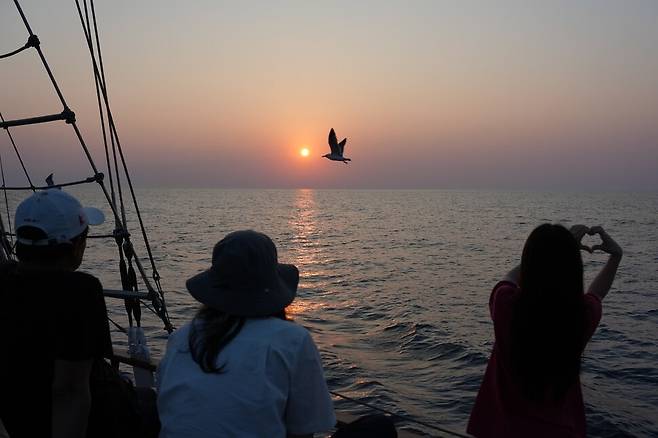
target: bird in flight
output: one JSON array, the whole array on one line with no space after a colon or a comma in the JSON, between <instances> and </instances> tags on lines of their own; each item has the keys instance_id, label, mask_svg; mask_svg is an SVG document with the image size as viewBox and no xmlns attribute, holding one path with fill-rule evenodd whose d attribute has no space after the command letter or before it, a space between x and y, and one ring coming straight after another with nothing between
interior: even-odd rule
<instances>
[{"instance_id":1,"label":"bird in flight","mask_svg":"<svg viewBox=\"0 0 658 438\"><path fill-rule=\"evenodd\" d=\"M343 155L345 146L347 139L343 139L340 143L337 142L337 138L334 129L332 128L329 133L328 142L331 149L331 153L322 156L333 161L341 161L347 164L347 162L352 160L349 158L345 158Z\"/></svg>"}]
</instances>

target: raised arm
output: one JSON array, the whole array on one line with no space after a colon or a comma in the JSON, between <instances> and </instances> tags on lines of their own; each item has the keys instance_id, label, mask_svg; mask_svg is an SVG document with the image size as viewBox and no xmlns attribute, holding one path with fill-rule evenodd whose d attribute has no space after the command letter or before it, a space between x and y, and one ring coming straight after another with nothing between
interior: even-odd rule
<instances>
[{"instance_id":1,"label":"raised arm","mask_svg":"<svg viewBox=\"0 0 658 438\"><path fill-rule=\"evenodd\" d=\"M602 244L592 246L592 251L600 250L605 252L610 255L605 265L592 282L588 289L588 293L594 294L603 300L609 291L611 287L623 254L623 250L607 233L601 226L594 226L587 233L591 235L598 234L602 240Z\"/></svg>"}]
</instances>

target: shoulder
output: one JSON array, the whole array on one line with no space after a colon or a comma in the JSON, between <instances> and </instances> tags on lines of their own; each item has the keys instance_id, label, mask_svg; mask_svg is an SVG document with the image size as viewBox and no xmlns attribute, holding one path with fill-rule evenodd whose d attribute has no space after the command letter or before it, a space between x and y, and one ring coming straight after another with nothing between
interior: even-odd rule
<instances>
[{"instance_id":1,"label":"shoulder","mask_svg":"<svg viewBox=\"0 0 658 438\"><path fill-rule=\"evenodd\" d=\"M497 283L492 290L492 294L495 294L499 296L507 297L515 295L520 292L520 287L512 281L504 280Z\"/></svg>"},{"instance_id":2,"label":"shoulder","mask_svg":"<svg viewBox=\"0 0 658 438\"><path fill-rule=\"evenodd\" d=\"M169 335L168 340L168 346L178 344L182 342L187 342L192 322L189 322L174 331Z\"/></svg>"},{"instance_id":3,"label":"shoulder","mask_svg":"<svg viewBox=\"0 0 658 438\"><path fill-rule=\"evenodd\" d=\"M289 340L292 339L304 339L310 336L307 330L302 326L290 320L284 320L274 317L270 317L266 318L248 318L247 323L251 330L267 332L274 337L282 337Z\"/></svg>"},{"instance_id":4,"label":"shoulder","mask_svg":"<svg viewBox=\"0 0 658 438\"><path fill-rule=\"evenodd\" d=\"M502 308L510 306L516 301L521 291L518 285L509 281L500 281L493 287L490 297L489 304L492 317Z\"/></svg>"},{"instance_id":5,"label":"shoulder","mask_svg":"<svg viewBox=\"0 0 658 438\"><path fill-rule=\"evenodd\" d=\"M52 286L54 290L58 291L57 307L62 308L69 308L71 312L75 312L92 309L97 309L105 313L105 302L102 285L98 279L90 274L82 272L61 272L53 275L52 280Z\"/></svg>"},{"instance_id":6,"label":"shoulder","mask_svg":"<svg viewBox=\"0 0 658 438\"><path fill-rule=\"evenodd\" d=\"M43 271L38 274L40 284L49 285L58 290L75 292L76 291L97 291L102 293L102 286L99 280L91 274L79 271Z\"/></svg>"},{"instance_id":7,"label":"shoulder","mask_svg":"<svg viewBox=\"0 0 658 438\"><path fill-rule=\"evenodd\" d=\"M100 280L96 277L91 274L84 272L78 271L73 272L69 272L65 274L65 279L67 276L72 285L82 287L88 289L98 290L102 292L102 286Z\"/></svg>"},{"instance_id":8,"label":"shoulder","mask_svg":"<svg viewBox=\"0 0 658 438\"><path fill-rule=\"evenodd\" d=\"M160 362L161 365L170 359L176 352L183 351L187 351L187 347L188 343L190 330L192 322L189 322L174 331L168 336L167 340L165 353Z\"/></svg>"},{"instance_id":9,"label":"shoulder","mask_svg":"<svg viewBox=\"0 0 658 438\"><path fill-rule=\"evenodd\" d=\"M268 318L252 318L248 319L243 330L247 331L249 339L258 338L265 344L275 351L288 352L285 354L293 354L307 348L309 344L314 344L309 331L302 326L292 321L279 319L274 317Z\"/></svg>"},{"instance_id":10,"label":"shoulder","mask_svg":"<svg viewBox=\"0 0 658 438\"><path fill-rule=\"evenodd\" d=\"M103 288L99 279L89 273L74 271L76 272L62 272L58 274L55 281L59 281L59 287L69 295L73 297L77 297L82 296L90 300L93 300L103 296Z\"/></svg>"}]
</instances>

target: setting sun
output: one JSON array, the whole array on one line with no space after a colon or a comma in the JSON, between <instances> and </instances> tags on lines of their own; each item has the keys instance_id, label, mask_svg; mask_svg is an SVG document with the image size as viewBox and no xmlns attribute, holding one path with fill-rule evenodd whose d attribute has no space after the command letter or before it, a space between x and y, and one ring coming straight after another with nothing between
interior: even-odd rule
<instances>
[{"instance_id":1,"label":"setting sun","mask_svg":"<svg viewBox=\"0 0 658 438\"><path fill-rule=\"evenodd\" d=\"M305 147L300 150L300 155L303 157L308 157L310 153L309 149Z\"/></svg>"}]
</instances>

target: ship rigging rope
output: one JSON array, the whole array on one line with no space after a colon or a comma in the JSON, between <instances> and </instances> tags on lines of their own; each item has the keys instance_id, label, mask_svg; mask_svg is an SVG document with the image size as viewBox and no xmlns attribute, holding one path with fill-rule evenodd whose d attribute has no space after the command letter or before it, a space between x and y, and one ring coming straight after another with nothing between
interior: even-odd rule
<instances>
[{"instance_id":1,"label":"ship rigging rope","mask_svg":"<svg viewBox=\"0 0 658 438\"><path fill-rule=\"evenodd\" d=\"M156 289L152 286L147 274L135 252L126 228L125 206L120 192L121 218L115 202L114 185L112 185L112 196L103 182L102 174L98 170L73 116L65 121L73 127L77 138L94 173L94 177L89 178L83 182L91 182L96 181L100 186L113 214L116 224L122 224L115 232L115 237L121 250L131 255L127 258L133 262L137 268L144 284L149 293L153 308L165 325L165 329L169 332L173 331L173 327L170 322L164 299L164 294L160 283L160 279L141 215L132 183L118 137L116 128L109 105L104 75L100 75L93 49L89 22L86 27L79 1L75 0L91 56L97 88L101 92L105 106L112 145L116 145L126 180L130 189L133 203L152 270L152 276ZM18 0L13 0L28 33L30 46L35 48L61 103L63 107L63 112L72 114L42 51L37 37L34 33L22 9ZM98 38L97 25L92 1L92 13L96 37L100 56L100 44ZM120 190L118 166L116 155L114 155L115 173L117 180L117 186ZM21 159L22 164L32 190L36 189L32 183ZM11 139L17 154L19 150ZM136 315L142 312L135 310ZM72 185L69 183L58 186ZM134 275L132 265L130 269ZM3 185L6 193L7 187Z\"/></svg>"},{"instance_id":2,"label":"ship rigging rope","mask_svg":"<svg viewBox=\"0 0 658 438\"><path fill-rule=\"evenodd\" d=\"M116 151L118 152L126 181L130 192L142 235L144 244L148 254L152 272L152 278L158 291L153 290L146 278L146 274L139 260L135 257L134 261L148 289L153 292L152 304L157 313L166 324L169 332L171 328L160 282L160 276L156 267L149 240L145 228L130 175L118 135L110 107L104 74L99 68L99 63L102 67L102 53L100 49L98 28L93 0L89 2L91 7L95 38L97 43L97 55L94 52L87 4L87 0L84 2L87 20L85 20L79 0L75 0L78 13L91 58L96 82L102 94L110 132L116 169L115 170L119 197L122 210L122 218L125 224L125 213L117 163ZM130 264L134 251L131 241L127 240L124 244L124 251ZM132 271L132 266L129 266L128 271Z\"/></svg>"},{"instance_id":3,"label":"ship rigging rope","mask_svg":"<svg viewBox=\"0 0 658 438\"><path fill-rule=\"evenodd\" d=\"M97 25L94 29L96 50L99 55L99 60L101 76L94 74L95 89L107 169L108 171L112 202L116 205L116 195L113 177L112 165L108 146L104 107L101 98L100 81L107 90L107 85L104 73L104 69ZM124 252L124 236L118 235L115 238L119 262L119 271L123 290L133 291L137 289L136 281L132 281L134 270L132 263L132 257L128 257L129 268L127 267ZM122 224L115 219L115 230L127 229L127 222L119 169L116 157L116 147L112 130L109 128L114 168L117 177L116 181L119 198ZM141 312L139 312L139 305L135 300L123 299L128 318L129 326L133 327L133 317L138 327L141 325ZM89 41L89 37L92 33L91 24L87 2L84 2L85 18L82 22L83 29L92 61L92 65L95 58L94 45ZM92 16L96 12L92 10Z\"/></svg>"},{"instance_id":4,"label":"ship rigging rope","mask_svg":"<svg viewBox=\"0 0 658 438\"><path fill-rule=\"evenodd\" d=\"M107 138L107 133L105 125L105 117L102 105L98 80L97 76L94 74L95 84L95 88L99 113L101 129L104 147L107 169L111 194L112 202L116 204L116 195L114 187L113 174L109 154ZM100 43L97 30L96 31L96 44L99 55L100 53ZM101 57L101 73L104 85L106 86L103 65ZM85 14L87 18L87 24L89 22L86 5L85 3ZM115 227L119 228L119 223L115 222ZM92 33L88 25L87 32ZM121 257L123 257L123 253L119 251ZM119 177L118 168L117 170L117 178ZM112 138L113 149L114 147L114 143ZM119 179L116 184L120 184ZM117 163L115 159L115 168ZM126 227L124 222L124 224L124 230Z\"/></svg>"},{"instance_id":5,"label":"ship rigging rope","mask_svg":"<svg viewBox=\"0 0 658 438\"><path fill-rule=\"evenodd\" d=\"M110 107L107 91L104 78L99 68L99 64L101 60L102 53L98 53L98 61L94 55L92 37L87 31L88 26L86 25L81 6L79 0L75 0L79 16L92 59L94 73L98 80L100 89L103 97L111 135L116 140L116 149L119 155L124 174L129 188L144 241L145 247L148 253L152 269L153 278L156 283L159 283L159 274L155 265L148 237L146 234L141 213L137 202L133 184L127 166ZM92 18L96 35L98 27L95 15L94 2L91 0Z\"/></svg>"},{"instance_id":6,"label":"ship rigging rope","mask_svg":"<svg viewBox=\"0 0 658 438\"><path fill-rule=\"evenodd\" d=\"M40 44L34 45L34 47L38 54L42 64L64 109L63 112L71 112L61 91L57 82L41 49ZM78 127L74 118L69 122L73 128L90 165L95 174L99 173ZM34 34L22 9L18 0L14 0L14 3L31 38ZM116 208L110 201L110 197L105 186L101 181L99 184L107 200L114 215L117 216Z\"/></svg>"},{"instance_id":7,"label":"ship rigging rope","mask_svg":"<svg viewBox=\"0 0 658 438\"><path fill-rule=\"evenodd\" d=\"M23 46L15 50L8 53L2 54L0 54L0 59L7 58L17 54L29 48L34 47L39 44L39 41L36 35L31 35Z\"/></svg>"},{"instance_id":8,"label":"ship rigging rope","mask_svg":"<svg viewBox=\"0 0 658 438\"><path fill-rule=\"evenodd\" d=\"M23 171L29 184L34 192L34 185L30 177L18 148L11 133L10 129L7 126L5 129L8 136L15 152L20 163ZM5 119L0 111L0 121L5 122ZM3 186L5 185L3 180Z\"/></svg>"},{"instance_id":9,"label":"ship rigging rope","mask_svg":"<svg viewBox=\"0 0 658 438\"><path fill-rule=\"evenodd\" d=\"M85 184L101 181L105 176L101 173L98 174L81 180L80 180L57 184L51 184L44 186L5 186L3 181L2 189L5 191L10 191L33 190L31 191L66 187Z\"/></svg>"},{"instance_id":10,"label":"ship rigging rope","mask_svg":"<svg viewBox=\"0 0 658 438\"><path fill-rule=\"evenodd\" d=\"M471 438L470 435L466 435L458 432L419 420L412 418L408 416L392 412L365 402L358 400L334 391L328 391L333 395L356 404L367 407L372 410L378 411L393 417L395 417L410 423L415 423L425 427L433 429L446 434L462 438Z\"/></svg>"},{"instance_id":11,"label":"ship rigging rope","mask_svg":"<svg viewBox=\"0 0 658 438\"><path fill-rule=\"evenodd\" d=\"M60 187L95 182L99 184L111 208L117 227L114 237L121 233L125 248L118 247L121 258L126 248L132 255L126 258L133 259L149 292L153 295L152 306L141 300L142 305L160 317L165 324L166 330L170 332L174 329L169 320L159 276L132 183L109 104L97 23L93 0L89 2L92 12L93 32L96 45L96 54L94 50L94 45L88 11L87 0L84 0L84 17L79 0L75 0L76 5L92 61L108 171L111 193L109 193L103 182L103 174L98 171L74 118L66 122L71 124L94 173L93 177L78 181L54 185ZM121 163L130 192L152 269L152 277L158 291L153 289L139 260L136 256L127 232L125 208L121 187L118 160ZM7 54L0 55L0 59L15 55L30 47L35 48L64 109L64 112L71 112L40 47L39 40L32 30L18 0L13 1L29 34L28 42L22 47ZM380 412L454 436L468 438L466 435L405 416L357 400L334 391L330 391L333 395ZM16 189L41 189L33 184L9 129L5 127L30 186L26 187L10 188L6 186L2 161L0 156L0 168L2 175L2 186L5 197L5 203L8 209L7 190ZM110 162L103 106L106 115L109 129L113 163ZM114 166L121 216L116 207L115 181L112 174L112 163ZM125 333L127 331L108 316L108 320L119 330ZM11 222L9 222L10 230L7 234L11 236ZM101 105L101 94L103 99L103 105ZM4 123L1 113L0 118ZM8 221L10 216L8 211Z\"/></svg>"},{"instance_id":12,"label":"ship rigging rope","mask_svg":"<svg viewBox=\"0 0 658 438\"><path fill-rule=\"evenodd\" d=\"M30 47L27 44L11 52L3 54L0 55L0 59L2 59L10 57L17 54Z\"/></svg>"},{"instance_id":13,"label":"ship rigging rope","mask_svg":"<svg viewBox=\"0 0 658 438\"><path fill-rule=\"evenodd\" d=\"M8 232L10 236L12 247L13 245L13 237L11 237L11 233L13 233L12 227L11 214L10 214L8 198L6 190L3 190L5 202L7 218L8 227L9 231ZM7 252L6 251L5 244L5 240L7 236L7 231L5 230L4 223L0 222L1 230L4 234L0 238L2 241L3 251ZM5 186L5 176L4 167L1 154L0 155L0 171L2 179L2 183L3 189ZM7 257L10 257L11 253L7 253Z\"/></svg>"}]
</instances>

